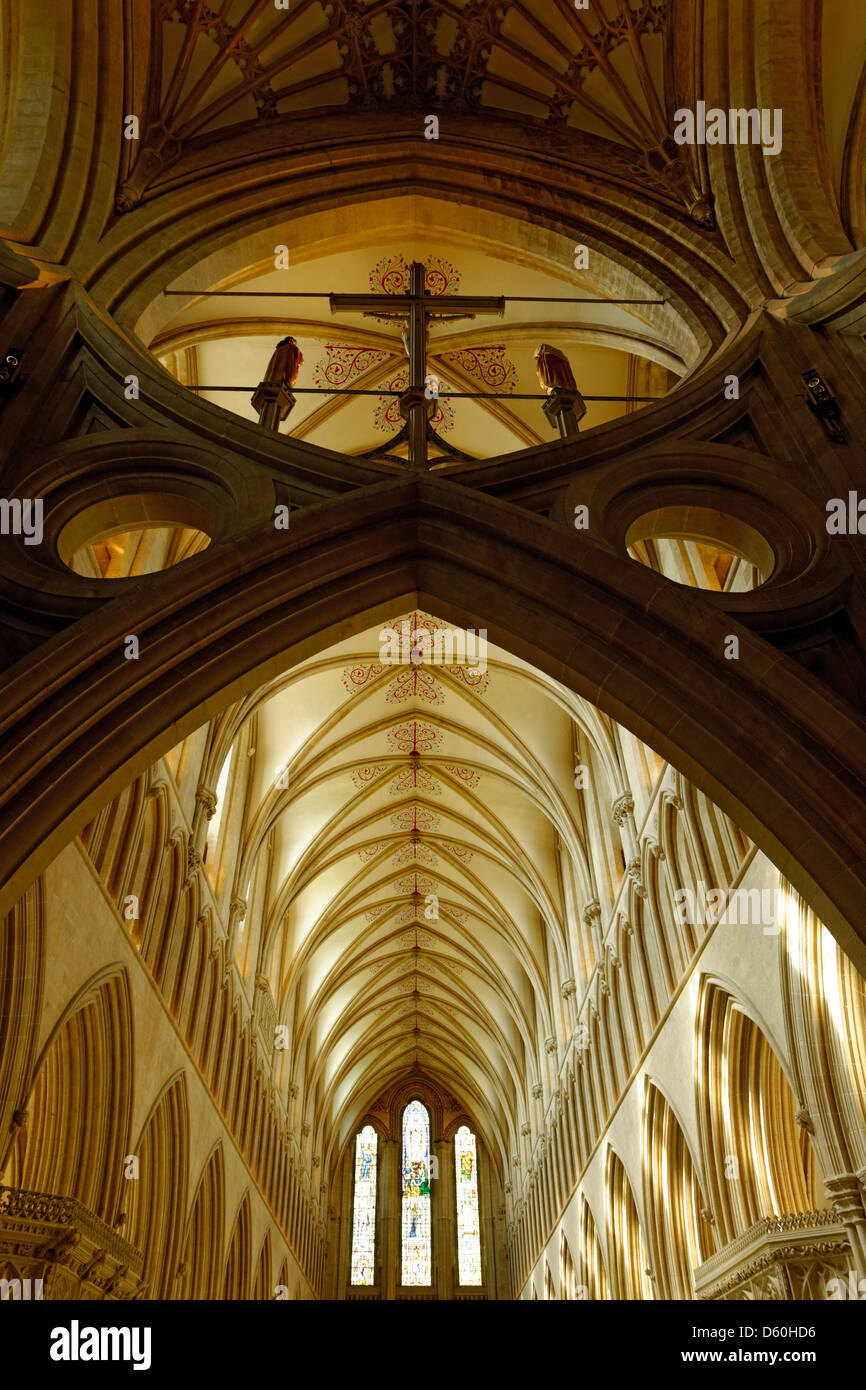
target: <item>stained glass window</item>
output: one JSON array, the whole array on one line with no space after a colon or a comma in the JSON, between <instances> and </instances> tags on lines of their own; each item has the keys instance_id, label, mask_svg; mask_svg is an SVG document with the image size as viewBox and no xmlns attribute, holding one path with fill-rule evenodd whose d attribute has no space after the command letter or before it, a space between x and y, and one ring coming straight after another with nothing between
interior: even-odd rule
<instances>
[{"instance_id":1,"label":"stained glass window","mask_svg":"<svg viewBox=\"0 0 866 1390\"><path fill-rule=\"evenodd\" d=\"M455 1139L457 1226L459 1285L482 1285L478 1194L477 1181L477 1157L475 1137L465 1125L458 1128Z\"/></svg>"},{"instance_id":2,"label":"stained glass window","mask_svg":"<svg viewBox=\"0 0 866 1390\"><path fill-rule=\"evenodd\" d=\"M351 1285L372 1285L374 1281L375 1233L377 1165L377 1133L371 1125L367 1125L357 1134L355 1153L355 1180Z\"/></svg>"},{"instance_id":3,"label":"stained glass window","mask_svg":"<svg viewBox=\"0 0 866 1390\"><path fill-rule=\"evenodd\" d=\"M431 1285L430 1129L428 1110L417 1100L411 1102L404 1111L403 1122L402 1203L402 1285Z\"/></svg>"}]
</instances>

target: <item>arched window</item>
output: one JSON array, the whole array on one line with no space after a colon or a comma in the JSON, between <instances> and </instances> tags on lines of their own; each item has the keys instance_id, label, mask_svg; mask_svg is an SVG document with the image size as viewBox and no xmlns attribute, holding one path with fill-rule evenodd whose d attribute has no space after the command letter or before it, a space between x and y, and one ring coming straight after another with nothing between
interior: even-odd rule
<instances>
[{"instance_id":1,"label":"arched window","mask_svg":"<svg viewBox=\"0 0 866 1390\"><path fill-rule=\"evenodd\" d=\"M477 1184L477 1157L475 1137L465 1124L459 1128L455 1136L456 1202L459 1284L465 1286L482 1285L478 1191Z\"/></svg>"},{"instance_id":2,"label":"arched window","mask_svg":"<svg viewBox=\"0 0 866 1390\"><path fill-rule=\"evenodd\" d=\"M233 744L223 763L214 793L216 801L215 810L208 823L204 859L207 865L207 872L212 884L216 886L218 877L220 832L222 824L227 790L234 751Z\"/></svg>"},{"instance_id":3,"label":"arched window","mask_svg":"<svg viewBox=\"0 0 866 1390\"><path fill-rule=\"evenodd\" d=\"M429 1286L431 1282L431 1244L430 1165L429 1161L430 1131L428 1110L415 1099L405 1109L403 1119L402 1210L402 1286Z\"/></svg>"},{"instance_id":4,"label":"arched window","mask_svg":"<svg viewBox=\"0 0 866 1390\"><path fill-rule=\"evenodd\" d=\"M371 1125L367 1125L357 1134L355 1150L355 1177L351 1279L351 1285L370 1285L374 1283L376 1198L377 1164L377 1133Z\"/></svg>"}]
</instances>

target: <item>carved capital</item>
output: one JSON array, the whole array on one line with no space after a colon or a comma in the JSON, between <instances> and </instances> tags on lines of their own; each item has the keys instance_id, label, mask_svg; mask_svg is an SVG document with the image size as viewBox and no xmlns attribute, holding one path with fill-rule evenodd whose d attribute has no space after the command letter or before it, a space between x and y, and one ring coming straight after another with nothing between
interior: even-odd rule
<instances>
[{"instance_id":1,"label":"carved capital","mask_svg":"<svg viewBox=\"0 0 866 1390\"><path fill-rule=\"evenodd\" d=\"M195 796L195 801L196 805L201 806L204 810L208 821L212 818L215 813L217 805L217 798L215 792L201 783L197 789Z\"/></svg>"},{"instance_id":2,"label":"carved capital","mask_svg":"<svg viewBox=\"0 0 866 1390\"><path fill-rule=\"evenodd\" d=\"M573 996L576 992L577 986L573 977L570 977L562 982L560 986L562 997L567 998Z\"/></svg>"},{"instance_id":3,"label":"carved capital","mask_svg":"<svg viewBox=\"0 0 866 1390\"><path fill-rule=\"evenodd\" d=\"M639 856L635 856L629 860L626 866L626 872L633 882L636 895L642 898L646 898L647 891L643 884L641 874L641 861Z\"/></svg>"},{"instance_id":4,"label":"carved capital","mask_svg":"<svg viewBox=\"0 0 866 1390\"><path fill-rule=\"evenodd\" d=\"M535 1083L532 1087L531 1093L534 1099L541 1099L543 1095L543 1085L540 1083Z\"/></svg>"},{"instance_id":5,"label":"carved capital","mask_svg":"<svg viewBox=\"0 0 866 1390\"><path fill-rule=\"evenodd\" d=\"M583 914L583 919L586 925L591 928L595 924L600 925L601 919L601 910L599 900L593 900L586 904Z\"/></svg>"},{"instance_id":6,"label":"carved capital","mask_svg":"<svg viewBox=\"0 0 866 1390\"><path fill-rule=\"evenodd\" d=\"M555 1036L550 1036L544 1040L544 1046L546 1054L555 1054L557 1051L557 1040Z\"/></svg>"},{"instance_id":7,"label":"carved capital","mask_svg":"<svg viewBox=\"0 0 866 1390\"><path fill-rule=\"evenodd\" d=\"M625 793L619 797L612 803L611 812L614 823L621 828L626 824L627 820L633 816L634 810L634 800L630 793Z\"/></svg>"}]
</instances>

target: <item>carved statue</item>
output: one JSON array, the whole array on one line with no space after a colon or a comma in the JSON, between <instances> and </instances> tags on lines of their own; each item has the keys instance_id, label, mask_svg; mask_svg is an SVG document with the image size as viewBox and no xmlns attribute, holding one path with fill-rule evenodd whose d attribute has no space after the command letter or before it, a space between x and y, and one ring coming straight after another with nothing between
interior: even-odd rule
<instances>
[{"instance_id":1,"label":"carved statue","mask_svg":"<svg viewBox=\"0 0 866 1390\"><path fill-rule=\"evenodd\" d=\"M260 412L268 399L263 390L265 386L285 385L289 390L295 385L303 360L303 356L295 339L289 335L278 343L272 355L262 382L252 397L252 405L256 412Z\"/></svg>"},{"instance_id":2,"label":"carved statue","mask_svg":"<svg viewBox=\"0 0 866 1390\"><path fill-rule=\"evenodd\" d=\"M576 392L578 388L567 356L560 350L548 344L542 344L536 350L535 354L539 384L549 394L556 388Z\"/></svg>"}]
</instances>

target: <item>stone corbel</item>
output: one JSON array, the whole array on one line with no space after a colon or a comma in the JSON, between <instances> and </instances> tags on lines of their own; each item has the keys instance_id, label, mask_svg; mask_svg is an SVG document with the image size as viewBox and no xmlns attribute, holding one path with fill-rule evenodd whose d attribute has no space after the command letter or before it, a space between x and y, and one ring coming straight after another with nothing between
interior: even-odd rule
<instances>
[{"instance_id":1,"label":"stone corbel","mask_svg":"<svg viewBox=\"0 0 866 1390\"><path fill-rule=\"evenodd\" d=\"M815 1127L808 1110L802 1103L795 1113L795 1123L809 1134L814 1135L815 1131Z\"/></svg>"},{"instance_id":2,"label":"stone corbel","mask_svg":"<svg viewBox=\"0 0 866 1390\"><path fill-rule=\"evenodd\" d=\"M589 930L594 953L597 961L601 956L603 951L603 945L601 921L601 908L598 900L593 900L584 907L583 920Z\"/></svg>"},{"instance_id":3,"label":"stone corbel","mask_svg":"<svg viewBox=\"0 0 866 1390\"><path fill-rule=\"evenodd\" d=\"M187 847L187 856L185 882L185 887L190 883L193 878L202 868L203 863L201 853L191 842Z\"/></svg>"},{"instance_id":4,"label":"stone corbel","mask_svg":"<svg viewBox=\"0 0 866 1390\"><path fill-rule=\"evenodd\" d=\"M641 864L641 860L639 856L635 856L630 858L626 866L626 872L633 884L635 895L645 900L647 896L647 891L642 879Z\"/></svg>"}]
</instances>

